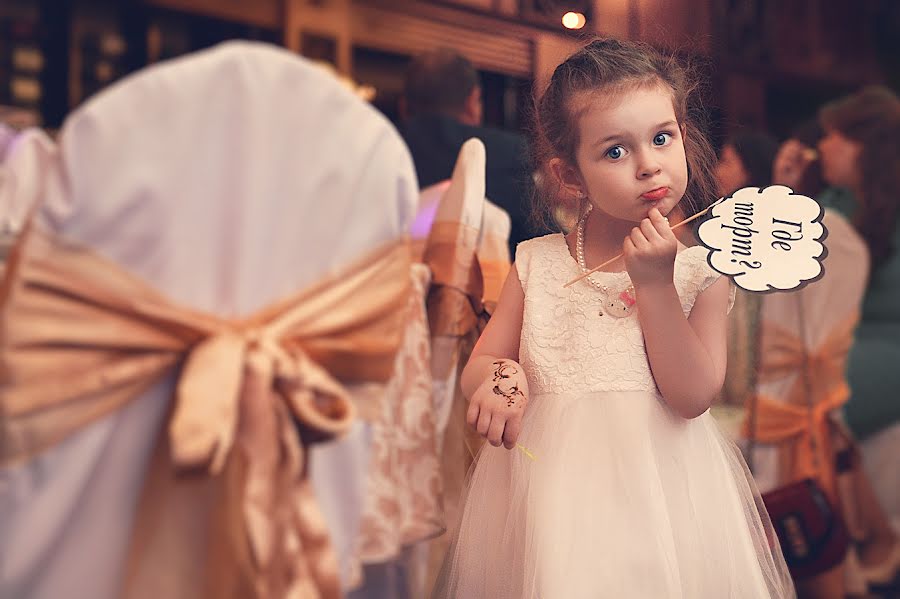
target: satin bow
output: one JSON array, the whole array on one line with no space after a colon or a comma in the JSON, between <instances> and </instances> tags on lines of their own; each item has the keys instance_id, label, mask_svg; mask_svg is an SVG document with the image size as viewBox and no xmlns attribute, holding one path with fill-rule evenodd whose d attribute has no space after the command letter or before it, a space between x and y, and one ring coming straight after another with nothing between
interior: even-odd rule
<instances>
[{"instance_id":1,"label":"satin bow","mask_svg":"<svg viewBox=\"0 0 900 599\"><path fill-rule=\"evenodd\" d=\"M380 249L341 273L245 319L230 320L178 306L108 260L36 230L28 232L12 254L0 296L0 317L3 329L0 352L0 463L6 464L29 459L133 399L167 375L177 376L174 410L169 423L168 442L174 468L239 481L224 500L239 505L238 542L247 548L234 552L252 561L236 567L249 573L256 597L339 597L338 570L323 521L306 478L306 446L344 433L352 424L356 411L340 382L387 381L401 340L403 311L409 292L409 245L403 240Z\"/></svg>"},{"instance_id":2,"label":"satin bow","mask_svg":"<svg viewBox=\"0 0 900 599\"><path fill-rule=\"evenodd\" d=\"M756 439L766 443L779 443L792 440L792 481L816 476L827 490L834 491L833 468L822 467L831 459L828 415L847 401L851 393L845 377L846 358L853 341L853 334L859 315L855 312L835 328L818 348L809 351L796 333L769 322L764 322L761 339L759 382L766 382L796 374L796 380L783 398L775 399L761 395L757 396ZM745 422L743 434L750 436L749 422Z\"/></svg>"}]
</instances>

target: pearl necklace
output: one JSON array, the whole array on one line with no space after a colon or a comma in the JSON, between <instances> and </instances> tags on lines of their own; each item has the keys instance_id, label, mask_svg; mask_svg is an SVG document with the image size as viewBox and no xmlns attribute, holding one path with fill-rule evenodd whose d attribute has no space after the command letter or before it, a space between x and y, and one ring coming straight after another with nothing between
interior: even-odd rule
<instances>
[{"instance_id":1,"label":"pearl necklace","mask_svg":"<svg viewBox=\"0 0 900 599\"><path fill-rule=\"evenodd\" d=\"M622 291L617 293L608 287L592 279L592 275L588 275L586 279L592 286L603 294L602 306L599 312L599 316L603 316L605 312L617 318L626 317L633 313L636 306L636 301L634 297L634 286L630 285ZM587 211L577 223L576 232L576 260L583 274L588 272L584 255L584 242L586 223L587 218L593 208L589 206Z\"/></svg>"}]
</instances>

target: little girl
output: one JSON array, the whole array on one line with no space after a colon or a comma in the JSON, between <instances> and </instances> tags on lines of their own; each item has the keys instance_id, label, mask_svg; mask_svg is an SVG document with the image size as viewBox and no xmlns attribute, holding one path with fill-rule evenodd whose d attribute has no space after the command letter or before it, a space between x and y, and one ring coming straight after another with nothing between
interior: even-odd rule
<instances>
[{"instance_id":1,"label":"little girl","mask_svg":"<svg viewBox=\"0 0 900 599\"><path fill-rule=\"evenodd\" d=\"M687 79L681 67L647 47L614 40L595 40L558 66L537 110L537 125L547 180L553 182L549 211L568 201L581 215L572 233L550 235L521 243L497 308L463 372L462 387L470 402L467 421L489 440L474 466L461 519L434 594L457 599L668 599L792 598L794 591L775 536L740 453L719 431L707 410L723 384L726 362L726 315L734 298L728 280L709 268L704 247L683 247L672 233L666 214L690 214L715 195L710 147L687 117ZM566 289L566 282L624 251L624 258ZM515 449L519 443L534 455Z\"/></svg>"}]
</instances>

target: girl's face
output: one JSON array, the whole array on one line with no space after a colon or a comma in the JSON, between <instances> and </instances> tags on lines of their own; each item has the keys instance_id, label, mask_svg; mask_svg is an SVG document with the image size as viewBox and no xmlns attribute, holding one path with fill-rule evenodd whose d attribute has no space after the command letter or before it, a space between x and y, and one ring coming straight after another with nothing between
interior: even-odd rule
<instances>
[{"instance_id":1,"label":"girl's face","mask_svg":"<svg viewBox=\"0 0 900 599\"><path fill-rule=\"evenodd\" d=\"M818 145L821 161L823 178L831 185L853 188L859 185L858 161L862 148L861 144L846 137L836 130L829 130L823 138L819 141Z\"/></svg>"},{"instance_id":2,"label":"girl's face","mask_svg":"<svg viewBox=\"0 0 900 599\"><path fill-rule=\"evenodd\" d=\"M739 155L735 149L731 144L727 144L723 148L718 162L717 163L715 173L718 186L718 193L721 198L745 186L749 178L749 176Z\"/></svg>"},{"instance_id":3,"label":"girl's face","mask_svg":"<svg viewBox=\"0 0 900 599\"><path fill-rule=\"evenodd\" d=\"M573 177L595 208L616 219L637 222L648 216L649 211L656 206L663 215L668 214L682 198L687 185L687 166L682 132L677 121L670 91L661 85L635 88L619 96L591 94L583 96L578 122L580 140L576 152L577 171Z\"/></svg>"}]
</instances>

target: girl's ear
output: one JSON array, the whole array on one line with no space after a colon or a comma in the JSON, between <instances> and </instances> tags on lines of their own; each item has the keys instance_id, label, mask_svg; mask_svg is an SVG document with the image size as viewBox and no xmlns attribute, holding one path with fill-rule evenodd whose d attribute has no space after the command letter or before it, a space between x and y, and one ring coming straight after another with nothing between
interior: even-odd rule
<instances>
[{"instance_id":1,"label":"girl's ear","mask_svg":"<svg viewBox=\"0 0 900 599\"><path fill-rule=\"evenodd\" d=\"M561 158L554 158L549 161L549 171L559 185L564 201L573 201L585 197L587 193L586 189L577 170Z\"/></svg>"}]
</instances>

